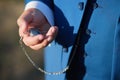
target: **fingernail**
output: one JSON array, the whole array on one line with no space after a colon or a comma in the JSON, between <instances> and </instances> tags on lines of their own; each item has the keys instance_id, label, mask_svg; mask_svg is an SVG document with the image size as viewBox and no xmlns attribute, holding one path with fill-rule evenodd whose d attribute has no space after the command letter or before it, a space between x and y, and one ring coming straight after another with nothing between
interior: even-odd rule
<instances>
[{"instance_id":1,"label":"fingernail","mask_svg":"<svg viewBox=\"0 0 120 80\"><path fill-rule=\"evenodd\" d=\"M44 37L40 35L39 38L39 40L43 40L44 38Z\"/></svg>"},{"instance_id":2,"label":"fingernail","mask_svg":"<svg viewBox=\"0 0 120 80\"><path fill-rule=\"evenodd\" d=\"M55 27L52 27L51 32L54 32L55 31Z\"/></svg>"},{"instance_id":3,"label":"fingernail","mask_svg":"<svg viewBox=\"0 0 120 80\"><path fill-rule=\"evenodd\" d=\"M50 43L51 41L51 37L49 36L48 35L47 39Z\"/></svg>"}]
</instances>

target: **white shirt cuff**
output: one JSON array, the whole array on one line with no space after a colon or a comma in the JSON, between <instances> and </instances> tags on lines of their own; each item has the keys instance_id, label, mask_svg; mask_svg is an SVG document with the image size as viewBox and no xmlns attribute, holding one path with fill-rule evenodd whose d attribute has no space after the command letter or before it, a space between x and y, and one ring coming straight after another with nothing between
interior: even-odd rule
<instances>
[{"instance_id":1,"label":"white shirt cuff","mask_svg":"<svg viewBox=\"0 0 120 80\"><path fill-rule=\"evenodd\" d=\"M27 3L25 7L25 10L32 8L35 8L41 11L47 19L50 25L53 26L54 24L54 19L52 10L45 4L43 2L37 1L32 1L28 3Z\"/></svg>"}]
</instances>

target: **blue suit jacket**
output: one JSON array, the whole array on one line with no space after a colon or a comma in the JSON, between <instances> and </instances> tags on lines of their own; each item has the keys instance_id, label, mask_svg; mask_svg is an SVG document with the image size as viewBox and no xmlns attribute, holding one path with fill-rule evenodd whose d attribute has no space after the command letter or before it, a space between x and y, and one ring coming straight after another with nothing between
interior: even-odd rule
<instances>
[{"instance_id":1,"label":"blue suit jacket","mask_svg":"<svg viewBox=\"0 0 120 80\"><path fill-rule=\"evenodd\" d=\"M83 37L81 37L81 43L83 43L75 55L70 66L70 69L65 73L57 76L53 75L47 75L45 76L46 80L63 80L67 77L67 80L120 80L120 0L91 0L91 5L90 9L93 10L91 16L88 11L88 13L85 18L87 19L87 16L90 15L90 19L87 24L86 27L87 25L86 33L83 34ZM81 24L85 9L87 1L88 0L37 0L43 2L47 5L53 10L55 19L55 23L59 28L59 32L56 38L51 44L53 46L45 48L45 67L46 71L53 72L59 71L66 67L66 66L69 61L70 57L70 53L75 40L78 29L80 24ZM26 4L27 3L33 0L26 0Z\"/></svg>"}]
</instances>

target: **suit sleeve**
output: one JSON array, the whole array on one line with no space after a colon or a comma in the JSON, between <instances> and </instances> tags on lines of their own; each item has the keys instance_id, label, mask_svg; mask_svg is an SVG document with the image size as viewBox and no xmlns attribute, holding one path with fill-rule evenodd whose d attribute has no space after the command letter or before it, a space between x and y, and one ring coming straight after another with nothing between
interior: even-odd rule
<instances>
[{"instance_id":1,"label":"suit sleeve","mask_svg":"<svg viewBox=\"0 0 120 80\"><path fill-rule=\"evenodd\" d=\"M53 10L53 1L51 0L25 0L25 10L26 10L30 8L35 8L41 11L47 19L51 26L55 25L54 24Z\"/></svg>"}]
</instances>

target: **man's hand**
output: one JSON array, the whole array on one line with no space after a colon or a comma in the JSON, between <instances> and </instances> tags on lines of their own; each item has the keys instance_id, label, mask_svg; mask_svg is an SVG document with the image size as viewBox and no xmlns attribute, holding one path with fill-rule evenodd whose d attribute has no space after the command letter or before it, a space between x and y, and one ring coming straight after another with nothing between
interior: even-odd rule
<instances>
[{"instance_id":1,"label":"man's hand","mask_svg":"<svg viewBox=\"0 0 120 80\"><path fill-rule=\"evenodd\" d=\"M45 47L51 42L55 39L56 35L57 35L58 29L56 26L52 27L50 25L45 17L39 10L32 8L33 9L29 9L25 11L24 11L17 21L17 23L19 26L19 35L23 38L23 42L24 42L26 46L28 46L33 49L36 50L38 50ZM30 36L29 31L31 28L35 28L39 29L42 34L41 34L34 36Z\"/></svg>"}]
</instances>

